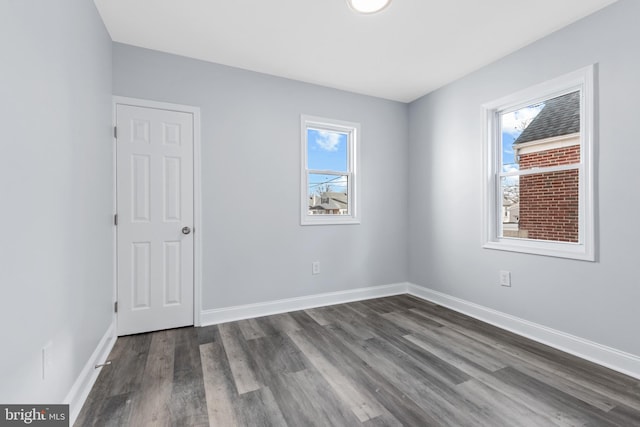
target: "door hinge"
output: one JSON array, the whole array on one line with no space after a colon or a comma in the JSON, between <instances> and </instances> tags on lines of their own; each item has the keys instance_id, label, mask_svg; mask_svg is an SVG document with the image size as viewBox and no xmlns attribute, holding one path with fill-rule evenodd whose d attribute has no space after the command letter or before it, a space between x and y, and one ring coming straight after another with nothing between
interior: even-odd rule
<instances>
[{"instance_id":1,"label":"door hinge","mask_svg":"<svg viewBox=\"0 0 640 427\"><path fill-rule=\"evenodd\" d=\"M113 135L116 140L117 138L117 128L118 127L114 126L113 131Z\"/></svg>"},{"instance_id":2,"label":"door hinge","mask_svg":"<svg viewBox=\"0 0 640 427\"><path fill-rule=\"evenodd\" d=\"M117 226L118 224L118 214L114 214L114 225Z\"/></svg>"},{"instance_id":3,"label":"door hinge","mask_svg":"<svg viewBox=\"0 0 640 427\"><path fill-rule=\"evenodd\" d=\"M117 313L118 311L118 302L116 302L118 301L114 302L114 312Z\"/></svg>"}]
</instances>

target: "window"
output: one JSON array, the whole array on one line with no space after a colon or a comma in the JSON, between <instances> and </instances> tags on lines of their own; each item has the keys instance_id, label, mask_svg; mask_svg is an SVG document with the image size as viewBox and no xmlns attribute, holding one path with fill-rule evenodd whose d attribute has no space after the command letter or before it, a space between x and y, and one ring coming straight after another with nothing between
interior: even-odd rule
<instances>
[{"instance_id":1,"label":"window","mask_svg":"<svg viewBox=\"0 0 640 427\"><path fill-rule=\"evenodd\" d=\"M484 105L484 195L483 199L484 247L488 248L594 261L594 245L593 128L594 122L593 65Z\"/></svg>"},{"instance_id":2,"label":"window","mask_svg":"<svg viewBox=\"0 0 640 427\"><path fill-rule=\"evenodd\" d=\"M359 124L302 115L301 122L302 136L301 225L328 224L352 224L359 223L358 188L358 175L357 177Z\"/></svg>"}]
</instances>

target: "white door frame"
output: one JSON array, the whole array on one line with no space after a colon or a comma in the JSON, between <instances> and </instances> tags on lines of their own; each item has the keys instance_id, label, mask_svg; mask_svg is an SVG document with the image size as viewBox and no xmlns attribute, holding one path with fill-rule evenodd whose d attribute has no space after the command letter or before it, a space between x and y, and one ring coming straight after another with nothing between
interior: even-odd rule
<instances>
[{"instance_id":1,"label":"white door frame","mask_svg":"<svg viewBox=\"0 0 640 427\"><path fill-rule=\"evenodd\" d=\"M112 127L116 127L116 105L125 105L158 109L189 113L193 115L193 192L194 228L193 232L194 242L194 261L193 306L194 326L201 326L202 265L201 188L201 139L200 108L192 106L119 96L113 96L112 111ZM114 216L117 212L117 196L116 191L117 187L116 160L116 140L114 132L113 137L112 163L113 179L113 206ZM113 302L117 301L117 231L114 225L113 238L114 255L113 266L114 277L113 290ZM114 321L118 318L114 311Z\"/></svg>"}]
</instances>

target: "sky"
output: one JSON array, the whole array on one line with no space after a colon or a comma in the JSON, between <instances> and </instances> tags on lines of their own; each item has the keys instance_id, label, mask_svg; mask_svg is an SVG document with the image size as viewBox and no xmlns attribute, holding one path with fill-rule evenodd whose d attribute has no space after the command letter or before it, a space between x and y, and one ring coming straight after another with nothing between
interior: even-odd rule
<instances>
[{"instance_id":1,"label":"sky","mask_svg":"<svg viewBox=\"0 0 640 427\"><path fill-rule=\"evenodd\" d=\"M307 134L307 153L308 169L313 170L319 170L347 172L348 158L347 151L347 134L343 133L312 129L308 129ZM332 191L341 192L346 192L347 182L346 176L310 174L309 185L309 194L313 194L318 186L317 184L327 182L331 185Z\"/></svg>"},{"instance_id":2,"label":"sky","mask_svg":"<svg viewBox=\"0 0 640 427\"><path fill-rule=\"evenodd\" d=\"M347 135L343 133L309 129L307 137L308 145L308 169L320 170L347 171Z\"/></svg>"},{"instance_id":3,"label":"sky","mask_svg":"<svg viewBox=\"0 0 640 427\"><path fill-rule=\"evenodd\" d=\"M348 163L348 151L347 134L338 132L313 129L307 129L307 169L312 170L320 170L346 172ZM515 111L501 115L502 137L502 172L509 172L518 170L518 166L514 158L513 143L522 132L524 128L533 120L542 109L545 104L539 104L521 108ZM309 195L313 194L322 183L329 183L332 191L341 192L347 192L347 176L342 176L319 174L309 174Z\"/></svg>"},{"instance_id":4,"label":"sky","mask_svg":"<svg viewBox=\"0 0 640 427\"><path fill-rule=\"evenodd\" d=\"M513 143L527 126L537 115L543 108L544 104L531 105L512 112L501 115L502 135L502 172L509 172L518 170L518 166L514 158Z\"/></svg>"}]
</instances>

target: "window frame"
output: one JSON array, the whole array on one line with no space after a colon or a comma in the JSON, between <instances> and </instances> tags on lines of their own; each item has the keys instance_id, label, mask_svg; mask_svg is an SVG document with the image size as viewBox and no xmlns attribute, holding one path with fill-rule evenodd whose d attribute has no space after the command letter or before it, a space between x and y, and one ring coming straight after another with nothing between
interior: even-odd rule
<instances>
[{"instance_id":1,"label":"window frame","mask_svg":"<svg viewBox=\"0 0 640 427\"><path fill-rule=\"evenodd\" d=\"M482 230L482 248L589 261L595 261L595 171L594 167L595 133L595 65L591 65L482 105L483 131ZM500 115L505 113L572 92L580 89L580 163L576 166L546 167L524 173L520 171L519 176L526 174L550 172L554 169L579 169L579 227L577 243L540 240L500 236L502 216L502 197L500 193L500 178L505 175L502 171L502 147Z\"/></svg>"},{"instance_id":2,"label":"window frame","mask_svg":"<svg viewBox=\"0 0 640 427\"><path fill-rule=\"evenodd\" d=\"M360 131L360 124L358 123L307 115L301 115L301 206L301 225L333 225L360 224L359 176L360 162L360 151L359 147ZM309 215L308 187L309 175L314 174L347 175L347 199L349 214L345 215L328 214L324 215ZM308 169L308 129L314 129L345 133L347 137L347 172L340 171Z\"/></svg>"}]
</instances>

